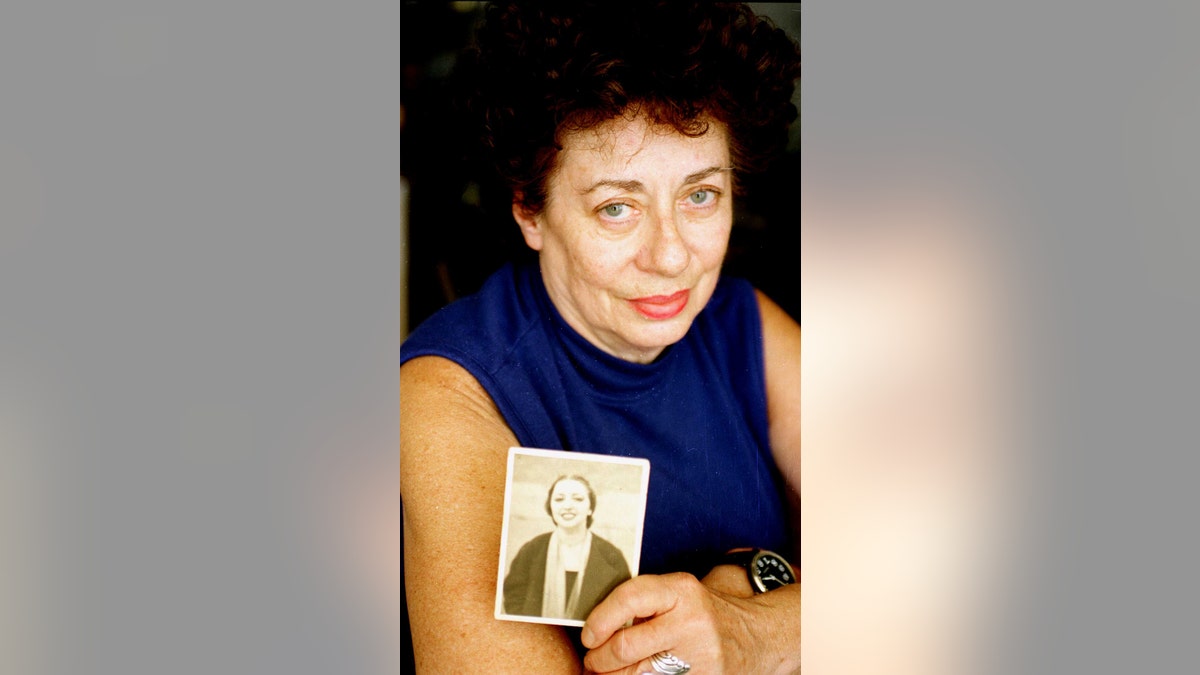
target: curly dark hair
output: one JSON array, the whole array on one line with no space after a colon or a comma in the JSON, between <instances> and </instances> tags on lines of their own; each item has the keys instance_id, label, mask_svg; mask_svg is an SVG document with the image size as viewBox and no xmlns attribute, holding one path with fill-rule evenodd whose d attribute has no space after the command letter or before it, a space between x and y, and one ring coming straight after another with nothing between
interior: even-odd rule
<instances>
[{"instance_id":1,"label":"curly dark hair","mask_svg":"<svg viewBox=\"0 0 1200 675\"><path fill-rule=\"evenodd\" d=\"M744 4L670 1L630 2L615 0L569 2L538 0L490 6L477 35L477 45L464 64L464 74L472 83L466 108L481 125L484 157L524 207L536 213L545 206L547 177L552 173L564 133L590 128L623 114L640 113L691 137L704 134L709 119L724 123L729 129L731 155L735 173L758 174L786 146L788 125L798 116L791 99L800 70L800 48L768 19L758 17Z\"/></svg>"}]
</instances>

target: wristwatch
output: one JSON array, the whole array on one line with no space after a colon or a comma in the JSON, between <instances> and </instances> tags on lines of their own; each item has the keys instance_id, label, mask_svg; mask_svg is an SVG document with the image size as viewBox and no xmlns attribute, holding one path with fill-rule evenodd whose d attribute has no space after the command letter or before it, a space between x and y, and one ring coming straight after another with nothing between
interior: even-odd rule
<instances>
[{"instance_id":1,"label":"wristwatch","mask_svg":"<svg viewBox=\"0 0 1200 675\"><path fill-rule=\"evenodd\" d=\"M797 582L796 576L791 566L782 556L770 551L755 548L755 549L727 553L717 564L731 564L745 567L750 582L756 594L762 593Z\"/></svg>"}]
</instances>

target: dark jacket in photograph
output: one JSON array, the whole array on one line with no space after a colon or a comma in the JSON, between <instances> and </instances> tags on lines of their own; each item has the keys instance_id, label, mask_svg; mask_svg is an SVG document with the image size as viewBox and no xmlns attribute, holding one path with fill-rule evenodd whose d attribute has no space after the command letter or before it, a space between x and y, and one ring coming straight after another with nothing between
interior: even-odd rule
<instances>
[{"instance_id":1,"label":"dark jacket in photograph","mask_svg":"<svg viewBox=\"0 0 1200 675\"><path fill-rule=\"evenodd\" d=\"M542 601L549 541L552 533L548 532L534 538L522 546L512 563L504 582L504 610L507 614L525 616L542 616ZM631 577L627 564L620 550L611 543L593 534L590 553L583 577L578 606L577 616L564 617L584 621L588 613L618 585Z\"/></svg>"}]
</instances>

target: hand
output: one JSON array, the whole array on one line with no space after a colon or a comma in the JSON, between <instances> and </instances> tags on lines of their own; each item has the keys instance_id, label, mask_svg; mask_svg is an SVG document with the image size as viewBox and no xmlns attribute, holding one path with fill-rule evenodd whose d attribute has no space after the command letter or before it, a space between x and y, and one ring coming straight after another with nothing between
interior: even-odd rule
<instances>
[{"instance_id":1,"label":"hand","mask_svg":"<svg viewBox=\"0 0 1200 675\"><path fill-rule=\"evenodd\" d=\"M763 672L764 665L756 660L763 653L754 630L759 613L745 572L739 567L724 565L716 568L701 582L690 574L642 575L624 582L591 612L582 631L582 643L590 649L583 663L589 672L626 675L654 672L648 658L659 651L669 651L692 666L693 672L706 674ZM629 620L647 619L628 628L622 628Z\"/></svg>"}]
</instances>

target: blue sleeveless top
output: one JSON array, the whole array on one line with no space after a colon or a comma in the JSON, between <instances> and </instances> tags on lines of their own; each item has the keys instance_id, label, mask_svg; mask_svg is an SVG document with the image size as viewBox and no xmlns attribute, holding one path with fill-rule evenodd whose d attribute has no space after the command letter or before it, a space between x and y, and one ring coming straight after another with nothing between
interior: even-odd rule
<instances>
[{"instance_id":1,"label":"blue sleeveless top","mask_svg":"<svg viewBox=\"0 0 1200 675\"><path fill-rule=\"evenodd\" d=\"M401 347L401 362L424 355L444 356L469 371L490 395L522 446L648 458L652 466L639 572L657 574L680 571L703 575L720 555L731 548L750 546L786 552L789 536L781 492L783 484L771 455L768 436L761 322L753 288L743 280L722 278L709 302L681 341L667 348L653 364L636 364L611 356L588 342L565 322L548 297L538 266L506 266L490 277L478 293L447 306L422 323Z\"/></svg>"}]
</instances>

